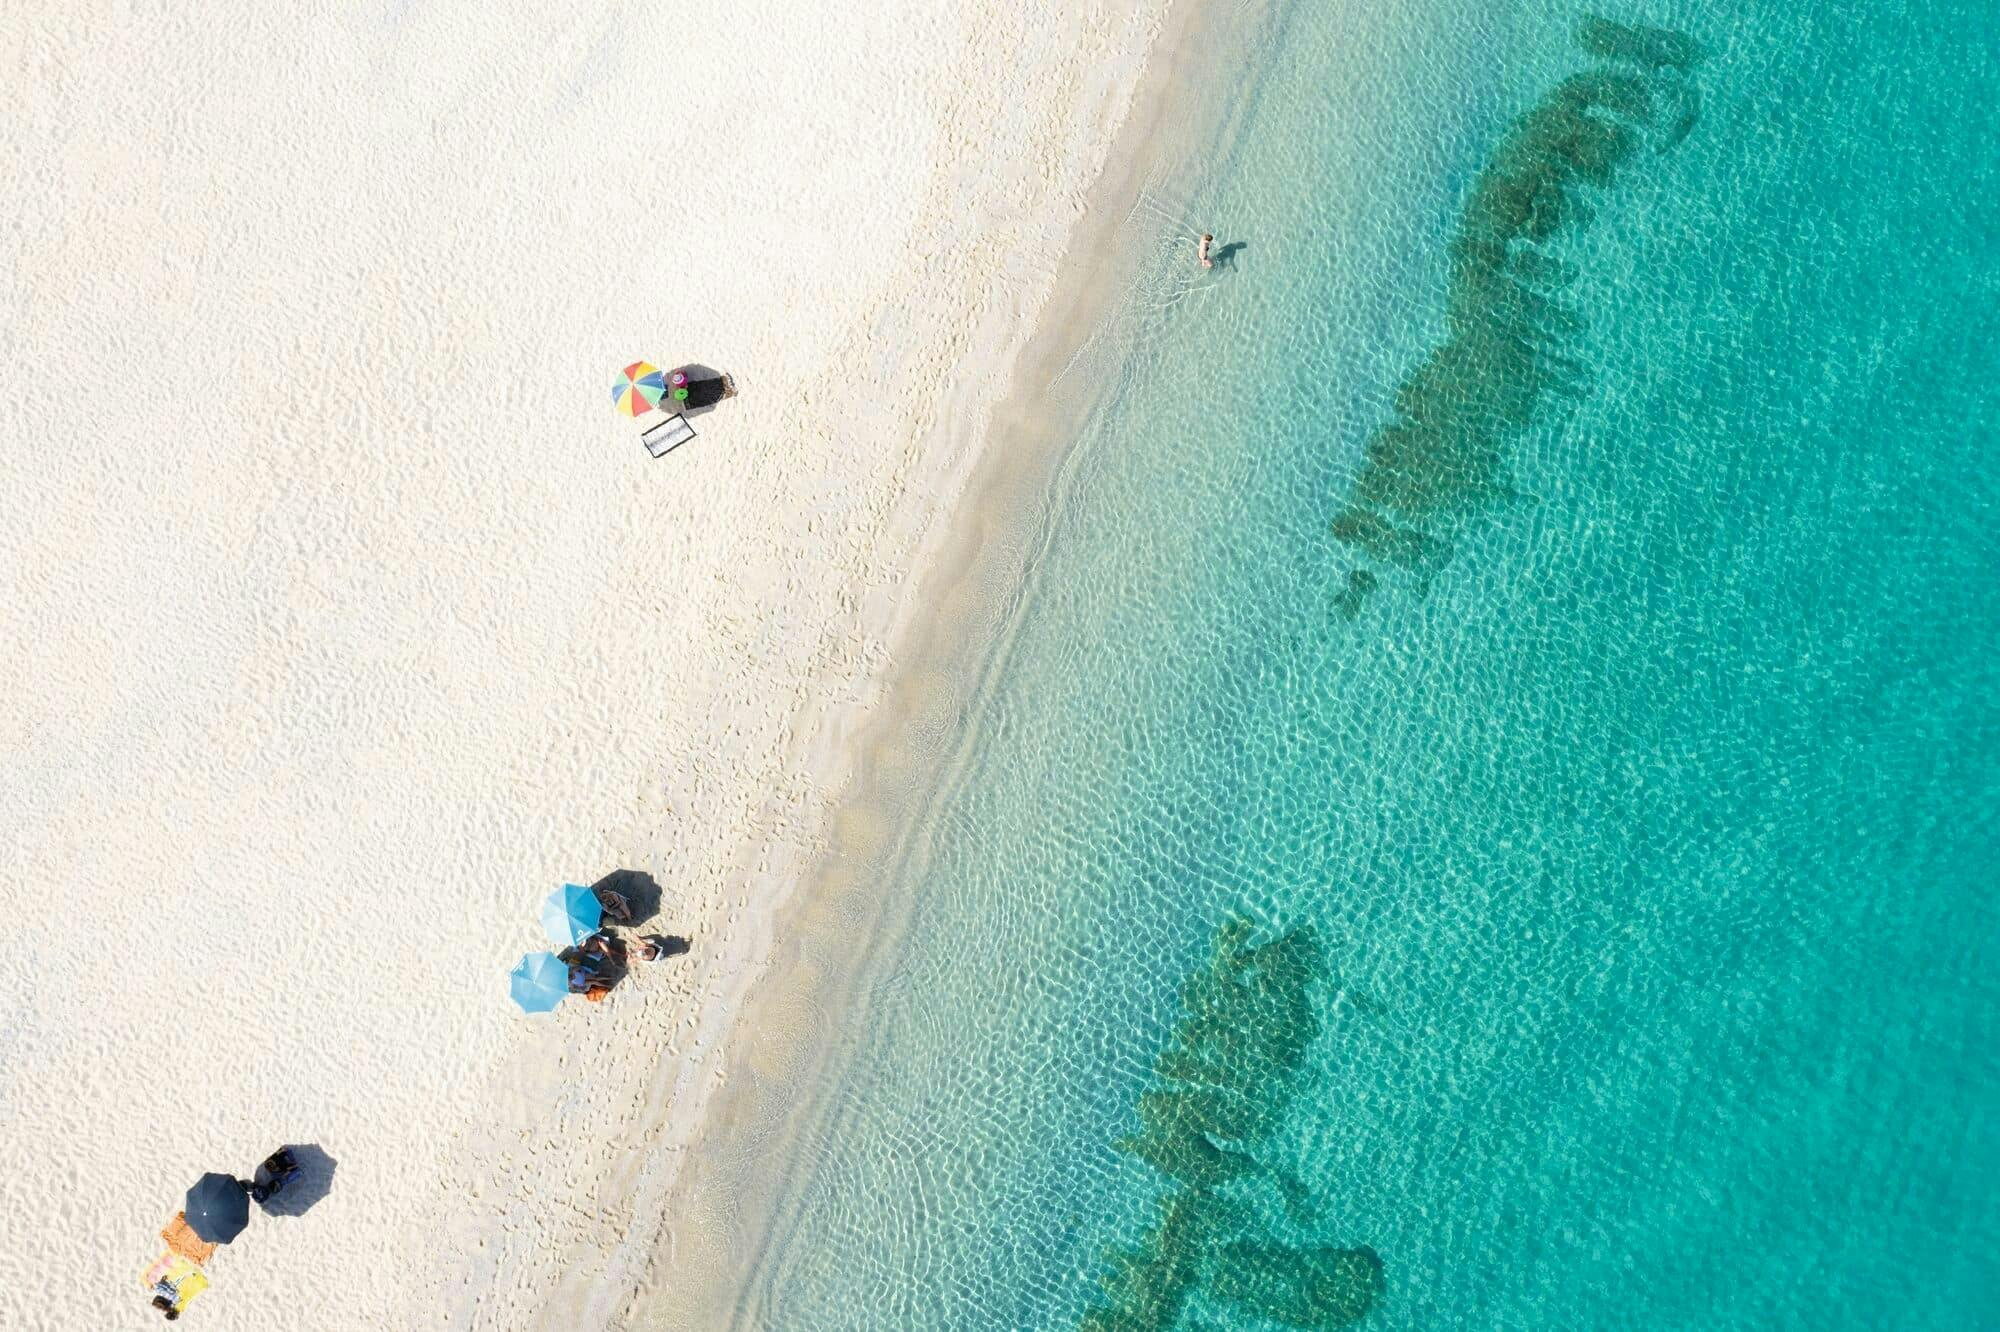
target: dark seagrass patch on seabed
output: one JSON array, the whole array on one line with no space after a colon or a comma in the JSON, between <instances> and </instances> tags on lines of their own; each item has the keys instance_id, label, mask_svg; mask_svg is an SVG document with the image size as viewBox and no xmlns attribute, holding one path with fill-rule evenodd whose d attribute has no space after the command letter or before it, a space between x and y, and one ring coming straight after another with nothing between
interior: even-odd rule
<instances>
[{"instance_id":1,"label":"dark seagrass patch on seabed","mask_svg":"<svg viewBox=\"0 0 2000 1332\"><path fill-rule=\"evenodd\" d=\"M1522 434L1589 389L1589 369L1570 353L1582 328L1582 312L1564 295L1578 274L1554 249L1593 224L1589 193L1612 188L1643 146L1664 153L1687 136L1699 115L1699 95L1687 77L1704 55L1696 41L1666 29L1587 17L1574 32L1577 46L1604 63L1565 79L1511 124L1473 186L1448 249L1447 336L1400 382L1392 417L1374 430L1330 532L1371 566L1404 571L1423 585L1449 560L1458 524L1511 494L1508 453ZM1342 618L1355 619L1377 582L1367 567L1350 569L1333 605Z\"/></svg>"},{"instance_id":2,"label":"dark seagrass patch on seabed","mask_svg":"<svg viewBox=\"0 0 2000 1332\"><path fill-rule=\"evenodd\" d=\"M1279 1125L1293 1101L1303 1061L1323 1029L1312 992L1328 978L1325 954L1313 930L1299 928L1261 945L1252 945L1253 926L1238 919L1220 929L1210 963L1182 984L1185 1015L1152 1066L1163 1083L1138 1098L1139 1131L1115 1144L1179 1186L1162 1201L1160 1220L1135 1244L1108 1251L1103 1298L1080 1319L1081 1332L1160 1332L1175 1327L1194 1298L1296 1329L1333 1329L1363 1317L1383 1289L1382 1264L1373 1251L1292 1239L1291 1234L1312 1224L1296 1181L1258 1159L1258 1149Z\"/></svg>"}]
</instances>

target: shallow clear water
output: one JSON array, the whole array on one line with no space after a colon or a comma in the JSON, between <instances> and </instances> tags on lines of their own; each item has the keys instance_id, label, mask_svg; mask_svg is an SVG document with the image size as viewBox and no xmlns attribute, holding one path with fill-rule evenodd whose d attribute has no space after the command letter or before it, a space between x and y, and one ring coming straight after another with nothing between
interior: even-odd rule
<instances>
[{"instance_id":1,"label":"shallow clear water","mask_svg":"<svg viewBox=\"0 0 2000 1332\"><path fill-rule=\"evenodd\" d=\"M1990 81L2000 42L1985 6L1764 4L1613 11L1694 36L1700 116L1677 145L1662 128L1588 200L1595 217L1545 246L1575 269L1560 380L1525 423L1495 432L1506 494L1431 520L1453 547L1412 572L1332 537L1399 385L1447 335L1448 243L1515 118L1596 60L1570 40L1580 9L1524 6L1504 21L1457 3L1368 20L1297 6L1267 42L1235 152L1189 197L1147 204L1162 241L1116 342L1116 390L1077 444L1018 620L908 871L916 912L799 1170L794 1206L751 1290L752 1322L782 1328L1069 1328L1097 1296L1105 1251L1154 1225L1168 1181L1115 1148L1221 921L1317 927L1332 974L1315 992L1323 1025L1283 1125L1257 1153L1301 1188L1282 1214L1290 1241L1371 1246L1384 1266L1370 1328L2000 1326L2000 1021L2000 710L2000 485L1994 481L2000 213ZM1244 244L1230 268L1203 279L1167 240L1175 220ZM1271 1327L1201 1295L1176 1327Z\"/></svg>"}]
</instances>

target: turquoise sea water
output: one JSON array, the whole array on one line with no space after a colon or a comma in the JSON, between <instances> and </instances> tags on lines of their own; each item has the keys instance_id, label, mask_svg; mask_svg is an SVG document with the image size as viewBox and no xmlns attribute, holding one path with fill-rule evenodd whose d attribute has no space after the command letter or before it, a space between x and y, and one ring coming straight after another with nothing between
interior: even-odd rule
<instances>
[{"instance_id":1,"label":"turquoise sea water","mask_svg":"<svg viewBox=\"0 0 2000 1332\"><path fill-rule=\"evenodd\" d=\"M1363 1328L2000 1327L2000 484L1996 480L2000 22L1977 4L1677 5L1606 13L1687 33L1703 51L1685 70L1640 69L1575 44L1580 8L1431 3L1376 20L1295 5L1264 36L1231 152L1188 188L1149 201L1163 243L1102 369L1116 378L1055 488L1040 559L905 873L915 916L870 996L742 1312L770 1328L1070 1328L1097 1302L1109 1247L1140 1244L1174 1184L1113 1144L1138 1130L1136 1106L1224 921L1315 931L1326 958L1304 1062L1239 1194L1278 1243L1372 1248L1382 1283ZM1439 351L1488 314L1464 255L1478 192L1521 146L1521 119L1573 75L1611 70L1647 81L1655 122L1547 236L1513 236L1550 281L1539 343L1513 360ZM1169 215L1245 247L1209 278L1165 246ZM1170 1326L1270 1328L1202 1279ZM1355 505L1430 544L1353 540Z\"/></svg>"}]
</instances>

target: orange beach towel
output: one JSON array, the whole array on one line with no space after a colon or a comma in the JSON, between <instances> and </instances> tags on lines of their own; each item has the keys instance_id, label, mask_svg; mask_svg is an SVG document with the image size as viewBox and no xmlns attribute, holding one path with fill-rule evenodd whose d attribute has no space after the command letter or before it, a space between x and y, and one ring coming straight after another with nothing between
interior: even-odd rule
<instances>
[{"instance_id":1,"label":"orange beach towel","mask_svg":"<svg viewBox=\"0 0 2000 1332\"><path fill-rule=\"evenodd\" d=\"M203 1240L186 1221L185 1212L177 1212L169 1223L160 1233L170 1251L186 1258L197 1265L207 1263L218 1247L215 1243Z\"/></svg>"}]
</instances>

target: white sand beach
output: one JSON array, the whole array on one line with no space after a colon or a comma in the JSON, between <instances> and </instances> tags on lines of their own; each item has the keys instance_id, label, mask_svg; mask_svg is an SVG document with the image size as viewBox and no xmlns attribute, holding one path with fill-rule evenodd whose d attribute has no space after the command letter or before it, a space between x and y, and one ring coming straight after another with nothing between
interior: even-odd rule
<instances>
[{"instance_id":1,"label":"white sand beach","mask_svg":"<svg viewBox=\"0 0 2000 1332\"><path fill-rule=\"evenodd\" d=\"M0 11L0 138L8 224L0 233L0 573L0 691L0 907L0 1323L61 1331L158 1326L138 1282L186 1188L206 1169L245 1175L279 1144L316 1145L335 1165L323 1197L296 1216L253 1216L182 1325L236 1330L619 1327L673 1223L666 1199L783 906L826 838L852 736L884 694L927 558L939 543L1138 83L1167 0L663 6L429 2L240 9L32 0ZM507 999L507 970L543 943L534 913L551 889L623 869L652 874L665 894L653 929L690 939L689 955L636 973L607 1000L529 1019ZM636 358L725 368L741 388L666 459L650 460L608 394L617 369Z\"/></svg>"}]
</instances>

